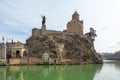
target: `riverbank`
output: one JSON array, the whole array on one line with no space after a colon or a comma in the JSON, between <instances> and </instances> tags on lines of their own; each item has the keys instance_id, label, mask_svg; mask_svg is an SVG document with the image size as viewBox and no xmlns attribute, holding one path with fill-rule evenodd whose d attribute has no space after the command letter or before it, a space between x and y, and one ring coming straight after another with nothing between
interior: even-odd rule
<instances>
[{"instance_id":1,"label":"riverbank","mask_svg":"<svg viewBox=\"0 0 120 80\"><path fill-rule=\"evenodd\" d=\"M76 62L76 60L72 59L60 59L62 60L54 58L50 59L51 60L47 62L43 62L41 58L37 58L33 57L27 58L28 57L24 58L12 58L10 59L6 62L0 64L1 66L5 66L5 65L9 66L14 65L73 65L86 64L91 64L91 62L89 61L82 62L80 63Z\"/></svg>"}]
</instances>

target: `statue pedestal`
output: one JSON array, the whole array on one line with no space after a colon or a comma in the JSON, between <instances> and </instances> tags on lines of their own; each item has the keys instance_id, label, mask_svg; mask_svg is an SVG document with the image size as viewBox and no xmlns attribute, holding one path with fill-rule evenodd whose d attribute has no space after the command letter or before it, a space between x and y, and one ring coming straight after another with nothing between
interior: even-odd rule
<instances>
[{"instance_id":1,"label":"statue pedestal","mask_svg":"<svg viewBox=\"0 0 120 80\"><path fill-rule=\"evenodd\" d=\"M46 33L46 25L42 25L41 30L42 30L42 34L45 35Z\"/></svg>"}]
</instances>

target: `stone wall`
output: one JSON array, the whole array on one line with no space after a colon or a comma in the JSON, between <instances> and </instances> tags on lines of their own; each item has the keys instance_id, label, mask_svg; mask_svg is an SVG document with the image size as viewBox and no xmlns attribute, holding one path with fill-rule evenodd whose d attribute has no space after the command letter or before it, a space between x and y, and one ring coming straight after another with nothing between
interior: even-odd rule
<instances>
[{"instance_id":1,"label":"stone wall","mask_svg":"<svg viewBox=\"0 0 120 80\"><path fill-rule=\"evenodd\" d=\"M9 65L16 65L20 64L20 59L9 59Z\"/></svg>"},{"instance_id":2,"label":"stone wall","mask_svg":"<svg viewBox=\"0 0 120 80\"><path fill-rule=\"evenodd\" d=\"M41 58L37 58L31 57L29 58L19 58L9 59L9 61L8 65L25 65L30 64L31 65L38 64L42 64L42 62Z\"/></svg>"}]
</instances>

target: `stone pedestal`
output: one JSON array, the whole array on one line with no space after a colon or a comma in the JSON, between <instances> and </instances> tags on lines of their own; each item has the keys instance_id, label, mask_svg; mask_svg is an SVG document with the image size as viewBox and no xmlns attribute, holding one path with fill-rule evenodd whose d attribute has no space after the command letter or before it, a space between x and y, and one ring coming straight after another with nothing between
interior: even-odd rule
<instances>
[{"instance_id":1,"label":"stone pedestal","mask_svg":"<svg viewBox=\"0 0 120 80\"><path fill-rule=\"evenodd\" d=\"M42 30L42 34L45 35L46 33L46 25L42 25L41 30Z\"/></svg>"}]
</instances>

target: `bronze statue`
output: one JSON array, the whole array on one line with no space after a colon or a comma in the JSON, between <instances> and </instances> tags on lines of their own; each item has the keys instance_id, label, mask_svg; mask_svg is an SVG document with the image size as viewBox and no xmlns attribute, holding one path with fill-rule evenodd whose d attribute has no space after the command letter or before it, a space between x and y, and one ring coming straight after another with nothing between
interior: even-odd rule
<instances>
[{"instance_id":1,"label":"bronze statue","mask_svg":"<svg viewBox=\"0 0 120 80\"><path fill-rule=\"evenodd\" d=\"M46 17L41 15L42 19L42 25L45 25L46 19Z\"/></svg>"}]
</instances>

